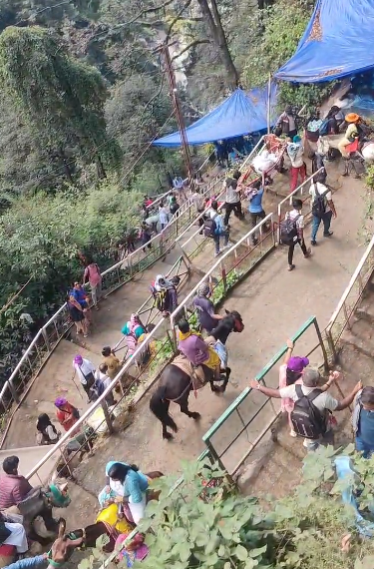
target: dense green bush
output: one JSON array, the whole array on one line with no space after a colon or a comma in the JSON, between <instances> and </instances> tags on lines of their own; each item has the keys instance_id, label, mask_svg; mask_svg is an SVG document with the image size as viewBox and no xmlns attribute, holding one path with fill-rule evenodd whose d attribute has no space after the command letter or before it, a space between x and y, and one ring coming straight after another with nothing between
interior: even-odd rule
<instances>
[{"instance_id":1,"label":"dense green bush","mask_svg":"<svg viewBox=\"0 0 375 569\"><path fill-rule=\"evenodd\" d=\"M75 189L53 197L40 193L32 198L20 197L0 218L0 268L1 274L0 297L1 306L5 306L24 284L28 283L23 292L0 315L0 384L8 376L26 343L30 341L32 332L62 303L69 287L76 278L82 279L82 270L77 255L79 250L91 253L103 269L114 263L113 254L115 242L138 223L141 195L136 192L125 192L109 182L85 192ZM25 319L19 319L22 313L29 313L34 323L31 327Z\"/></svg>"}]
</instances>

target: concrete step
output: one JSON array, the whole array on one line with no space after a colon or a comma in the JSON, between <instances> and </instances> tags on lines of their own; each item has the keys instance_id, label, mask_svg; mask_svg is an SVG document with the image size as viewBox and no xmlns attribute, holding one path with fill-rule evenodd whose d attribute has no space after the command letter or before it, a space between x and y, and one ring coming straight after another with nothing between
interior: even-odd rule
<instances>
[{"instance_id":1,"label":"concrete step","mask_svg":"<svg viewBox=\"0 0 375 569\"><path fill-rule=\"evenodd\" d=\"M369 294L364 300L358 308L355 313L356 319L362 319L367 321L373 325L374 323L374 294Z\"/></svg>"}]
</instances>

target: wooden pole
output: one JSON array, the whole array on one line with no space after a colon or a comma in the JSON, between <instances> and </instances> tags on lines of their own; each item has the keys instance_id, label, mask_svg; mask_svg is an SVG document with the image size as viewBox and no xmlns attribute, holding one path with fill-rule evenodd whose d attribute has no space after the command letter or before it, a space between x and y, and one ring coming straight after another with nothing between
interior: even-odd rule
<instances>
[{"instance_id":1,"label":"wooden pole","mask_svg":"<svg viewBox=\"0 0 375 569\"><path fill-rule=\"evenodd\" d=\"M267 109L267 132L269 135L271 130L270 119L270 112L271 92L271 74L269 74L268 87Z\"/></svg>"}]
</instances>

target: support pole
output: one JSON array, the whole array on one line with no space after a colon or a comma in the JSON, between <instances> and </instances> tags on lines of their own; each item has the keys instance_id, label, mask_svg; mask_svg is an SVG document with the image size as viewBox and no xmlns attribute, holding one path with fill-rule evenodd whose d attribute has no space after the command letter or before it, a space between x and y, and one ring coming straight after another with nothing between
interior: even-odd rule
<instances>
[{"instance_id":1,"label":"support pole","mask_svg":"<svg viewBox=\"0 0 375 569\"><path fill-rule=\"evenodd\" d=\"M270 119L270 112L271 92L271 74L269 74L268 86L268 90L267 109L267 132L269 135L271 130Z\"/></svg>"},{"instance_id":2,"label":"support pole","mask_svg":"<svg viewBox=\"0 0 375 569\"><path fill-rule=\"evenodd\" d=\"M186 134L185 124L178 95L177 85L171 59L170 56L168 44L166 42L162 47L162 52L164 57L166 69L168 77L170 91L175 115L178 125L182 142L185 164L191 188L193 187L193 172L190 153L189 146Z\"/></svg>"}]
</instances>

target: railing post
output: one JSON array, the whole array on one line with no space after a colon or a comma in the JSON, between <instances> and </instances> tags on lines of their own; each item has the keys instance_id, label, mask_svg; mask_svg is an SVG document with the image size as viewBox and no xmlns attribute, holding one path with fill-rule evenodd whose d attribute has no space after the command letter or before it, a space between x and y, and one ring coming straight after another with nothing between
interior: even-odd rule
<instances>
[{"instance_id":1,"label":"railing post","mask_svg":"<svg viewBox=\"0 0 375 569\"><path fill-rule=\"evenodd\" d=\"M329 365L327 353L322 336L317 320L314 317L314 324L315 328L322 351L324 360L324 368L327 373L329 369Z\"/></svg>"},{"instance_id":2,"label":"railing post","mask_svg":"<svg viewBox=\"0 0 375 569\"><path fill-rule=\"evenodd\" d=\"M6 383L8 383L9 389L15 402L18 403L20 402L20 398L18 396L16 389L13 384L11 379Z\"/></svg>"},{"instance_id":3,"label":"railing post","mask_svg":"<svg viewBox=\"0 0 375 569\"><path fill-rule=\"evenodd\" d=\"M112 434L114 431L113 424L111 418L108 407L107 403L104 399L101 404L106 422L110 434Z\"/></svg>"},{"instance_id":4,"label":"railing post","mask_svg":"<svg viewBox=\"0 0 375 569\"><path fill-rule=\"evenodd\" d=\"M227 286L226 271L224 263L222 261L221 266L221 274L223 282L224 292L225 294L227 291Z\"/></svg>"},{"instance_id":5,"label":"railing post","mask_svg":"<svg viewBox=\"0 0 375 569\"><path fill-rule=\"evenodd\" d=\"M47 332L45 326L42 329L42 333L48 352L52 351L51 350L51 348Z\"/></svg>"},{"instance_id":6,"label":"railing post","mask_svg":"<svg viewBox=\"0 0 375 569\"><path fill-rule=\"evenodd\" d=\"M326 329L326 337L328 345L332 354L332 363L335 364L336 364L338 358L335 345L331 331L332 330L327 331Z\"/></svg>"}]
</instances>

